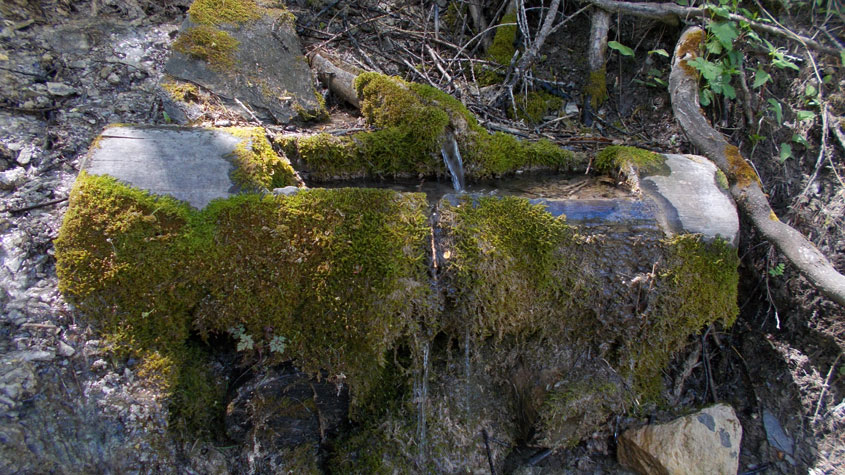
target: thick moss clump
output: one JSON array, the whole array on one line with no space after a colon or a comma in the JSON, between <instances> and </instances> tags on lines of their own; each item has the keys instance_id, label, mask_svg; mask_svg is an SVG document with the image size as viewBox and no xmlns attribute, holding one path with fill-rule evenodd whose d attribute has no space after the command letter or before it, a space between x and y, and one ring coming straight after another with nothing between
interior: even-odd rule
<instances>
[{"instance_id":1,"label":"thick moss clump","mask_svg":"<svg viewBox=\"0 0 845 475\"><path fill-rule=\"evenodd\" d=\"M630 165L647 172L652 172L661 168L664 164L665 160L660 154L639 148L628 146L617 146L616 145L606 147L597 154L594 163L595 169L600 172L605 173L611 173L626 165Z\"/></svg>"},{"instance_id":2,"label":"thick moss clump","mask_svg":"<svg viewBox=\"0 0 845 475\"><path fill-rule=\"evenodd\" d=\"M299 184L296 174L289 161L275 152L266 137L263 129L258 127L252 128L229 128L225 130L236 137L245 139L237 147L235 151L235 158L237 167L232 177L238 185L247 190L258 191Z\"/></svg>"},{"instance_id":3,"label":"thick moss clump","mask_svg":"<svg viewBox=\"0 0 845 475\"><path fill-rule=\"evenodd\" d=\"M206 25L199 25L188 29L181 34L173 44L173 50L207 62L211 68L220 71L224 71L235 65L234 53L240 43L229 33Z\"/></svg>"},{"instance_id":4,"label":"thick moss clump","mask_svg":"<svg viewBox=\"0 0 845 475\"><path fill-rule=\"evenodd\" d=\"M108 338L135 355L158 354L185 376L167 387L184 388L186 403L196 397L186 395L203 386L183 364L188 358L187 341L196 330L203 336L230 334L242 329L237 337L245 350L265 356L264 361L292 360L298 367L313 373L323 370L349 385L355 401L380 377L386 351L413 332L416 324L431 315L432 298L426 260L430 247L425 198L423 194L400 194L385 190L348 189L303 191L291 197L242 195L210 204L203 212L167 197L154 197L102 176L89 176L83 172L77 180L56 246L57 267L61 290Z\"/></svg>"},{"instance_id":5,"label":"thick moss clump","mask_svg":"<svg viewBox=\"0 0 845 475\"><path fill-rule=\"evenodd\" d=\"M202 25L214 26L223 23L238 24L257 19L261 16L261 7L257 4L255 0L195 0L187 12L192 22Z\"/></svg>"},{"instance_id":6,"label":"thick moss clump","mask_svg":"<svg viewBox=\"0 0 845 475\"><path fill-rule=\"evenodd\" d=\"M460 101L436 88L374 73L364 73L357 77L355 84L361 103L361 110L368 123L379 130L343 137L333 137L323 134L287 142L286 152L300 160L316 181L341 177L362 176L443 175L447 173L441 157L441 146L453 137L457 140L463 160L465 175L471 178L480 179L533 167L564 169L570 165L574 154L545 140L530 143L502 133L491 134L479 125L476 119Z\"/></svg>"}]
</instances>

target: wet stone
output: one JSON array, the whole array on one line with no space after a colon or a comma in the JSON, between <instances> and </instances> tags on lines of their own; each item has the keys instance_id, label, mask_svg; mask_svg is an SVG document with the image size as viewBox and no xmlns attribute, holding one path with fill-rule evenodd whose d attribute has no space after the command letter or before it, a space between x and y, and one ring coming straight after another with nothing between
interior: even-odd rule
<instances>
[{"instance_id":1,"label":"wet stone","mask_svg":"<svg viewBox=\"0 0 845 475\"><path fill-rule=\"evenodd\" d=\"M119 126L106 128L87 159L83 168L90 174L100 174L109 175L129 184L155 194L166 195L185 201L198 208L204 208L212 199L228 197L237 192L238 188L230 176L234 168L231 156L241 142L248 139L239 138L224 130L203 129L176 127L140 127Z\"/></svg>"},{"instance_id":2,"label":"wet stone","mask_svg":"<svg viewBox=\"0 0 845 475\"><path fill-rule=\"evenodd\" d=\"M720 185L716 166L703 157L689 155L663 154L670 173L641 174L639 178L641 188L647 197L653 200L659 210L658 216L661 225L668 233L679 234L686 233L701 234L708 239L720 237L736 246L739 230L739 221L734 203L727 190Z\"/></svg>"}]
</instances>

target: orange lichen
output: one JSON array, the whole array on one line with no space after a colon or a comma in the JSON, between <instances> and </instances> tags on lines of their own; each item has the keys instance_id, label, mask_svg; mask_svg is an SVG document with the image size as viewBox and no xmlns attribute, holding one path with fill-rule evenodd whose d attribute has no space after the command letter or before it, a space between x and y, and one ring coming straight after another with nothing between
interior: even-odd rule
<instances>
[{"instance_id":1,"label":"orange lichen","mask_svg":"<svg viewBox=\"0 0 845 475\"><path fill-rule=\"evenodd\" d=\"M688 65L687 62L698 57L700 53L702 43L705 37L704 31L699 28L697 28L684 35L676 49L676 57L679 61L679 66L690 75L697 77L698 71L693 67Z\"/></svg>"},{"instance_id":2,"label":"orange lichen","mask_svg":"<svg viewBox=\"0 0 845 475\"><path fill-rule=\"evenodd\" d=\"M741 155L738 148L732 145L726 145L724 152L728 166L727 174L732 184L735 184L741 188L745 188L754 183L759 183L759 179L756 173Z\"/></svg>"}]
</instances>

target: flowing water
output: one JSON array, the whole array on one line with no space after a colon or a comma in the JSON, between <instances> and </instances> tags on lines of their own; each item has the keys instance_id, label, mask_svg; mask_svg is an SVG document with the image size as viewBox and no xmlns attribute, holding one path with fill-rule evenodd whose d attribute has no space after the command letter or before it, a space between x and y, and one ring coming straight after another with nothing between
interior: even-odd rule
<instances>
[{"instance_id":1,"label":"flowing water","mask_svg":"<svg viewBox=\"0 0 845 475\"><path fill-rule=\"evenodd\" d=\"M460 192L464 190L465 185L462 158L460 154L457 141L452 133L448 133L447 138L441 146L441 154L444 160L446 166L450 173L453 187L456 192Z\"/></svg>"},{"instance_id":2,"label":"flowing water","mask_svg":"<svg viewBox=\"0 0 845 475\"><path fill-rule=\"evenodd\" d=\"M424 464L427 457L426 420L427 411L429 364L430 342L426 340L423 344L422 351L422 368L417 376L416 393L418 406L417 413L417 436L420 461Z\"/></svg>"}]
</instances>

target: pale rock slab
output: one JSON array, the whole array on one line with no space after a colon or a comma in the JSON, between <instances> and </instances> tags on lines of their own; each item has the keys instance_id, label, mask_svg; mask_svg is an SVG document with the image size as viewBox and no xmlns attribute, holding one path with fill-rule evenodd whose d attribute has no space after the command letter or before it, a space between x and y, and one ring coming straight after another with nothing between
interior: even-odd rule
<instances>
[{"instance_id":1,"label":"pale rock slab","mask_svg":"<svg viewBox=\"0 0 845 475\"><path fill-rule=\"evenodd\" d=\"M736 475L738 468L742 428L733 408L724 404L717 404L690 415L682 417L668 423L651 425L626 431L620 436L617 456L620 463L641 474L680 475L693 474L710 475L723 474Z\"/></svg>"},{"instance_id":2,"label":"pale rock slab","mask_svg":"<svg viewBox=\"0 0 845 475\"><path fill-rule=\"evenodd\" d=\"M739 221L735 205L726 188L726 183L720 183L718 168L704 157L692 155L664 154L665 164L659 171L650 173L639 170L639 186L645 196L653 201L660 210L658 214L661 226L668 234L680 234L684 233L701 234L709 240L719 237L736 246L739 232Z\"/></svg>"},{"instance_id":3,"label":"pale rock slab","mask_svg":"<svg viewBox=\"0 0 845 475\"><path fill-rule=\"evenodd\" d=\"M199 209L204 208L212 199L228 197L240 191L230 176L235 168L232 157L238 145L245 139L237 137L223 130L160 126L113 126L104 130L85 161L83 168L87 173L97 175L108 175L128 184L161 195L168 195L187 202Z\"/></svg>"}]
</instances>

